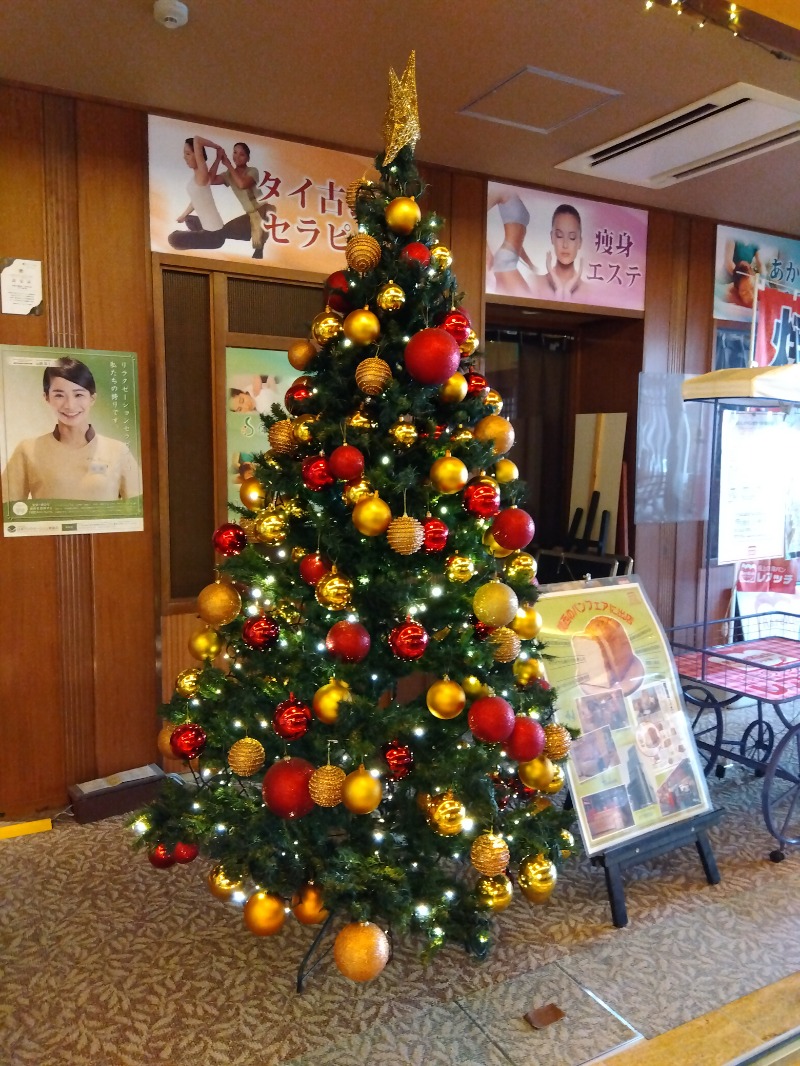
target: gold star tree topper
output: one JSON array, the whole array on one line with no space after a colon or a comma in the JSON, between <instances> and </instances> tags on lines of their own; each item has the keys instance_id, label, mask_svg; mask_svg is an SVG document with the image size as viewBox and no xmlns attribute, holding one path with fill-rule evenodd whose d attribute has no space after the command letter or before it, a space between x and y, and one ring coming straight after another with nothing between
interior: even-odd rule
<instances>
[{"instance_id":1,"label":"gold star tree topper","mask_svg":"<svg viewBox=\"0 0 800 1066\"><path fill-rule=\"evenodd\" d=\"M392 67L389 73L389 103L384 122L384 136L386 148L384 167L392 162L400 150L409 143L413 149L420 136L420 131L415 74L415 52L412 51L402 76L398 78Z\"/></svg>"}]
</instances>

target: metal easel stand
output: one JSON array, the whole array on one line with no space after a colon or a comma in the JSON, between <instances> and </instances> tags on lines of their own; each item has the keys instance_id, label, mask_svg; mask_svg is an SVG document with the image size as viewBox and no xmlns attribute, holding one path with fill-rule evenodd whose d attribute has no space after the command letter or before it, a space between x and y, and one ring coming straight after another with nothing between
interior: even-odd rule
<instances>
[{"instance_id":1,"label":"metal easel stand","mask_svg":"<svg viewBox=\"0 0 800 1066\"><path fill-rule=\"evenodd\" d=\"M334 915L332 911L323 923L302 960L299 967L296 984L297 994L302 993L305 980L331 951L333 944L329 944L323 951L321 947L321 943L328 931ZM317 956L312 963L311 960L316 951Z\"/></svg>"}]
</instances>

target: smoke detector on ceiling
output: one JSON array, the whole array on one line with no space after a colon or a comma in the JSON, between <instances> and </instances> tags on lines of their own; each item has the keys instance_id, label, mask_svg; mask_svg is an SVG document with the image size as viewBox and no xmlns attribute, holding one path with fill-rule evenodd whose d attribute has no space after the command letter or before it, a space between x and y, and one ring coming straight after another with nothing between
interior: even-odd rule
<instances>
[{"instance_id":1,"label":"smoke detector on ceiling","mask_svg":"<svg viewBox=\"0 0 800 1066\"><path fill-rule=\"evenodd\" d=\"M188 21L188 6L180 0L155 0L153 7L153 15L155 20L166 29L175 29L184 26Z\"/></svg>"}]
</instances>

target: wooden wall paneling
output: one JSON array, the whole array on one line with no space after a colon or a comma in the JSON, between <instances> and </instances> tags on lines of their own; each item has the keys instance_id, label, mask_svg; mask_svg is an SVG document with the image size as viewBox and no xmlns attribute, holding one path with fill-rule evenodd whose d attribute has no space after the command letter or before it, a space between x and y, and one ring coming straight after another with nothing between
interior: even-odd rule
<instances>
[{"instance_id":1,"label":"wooden wall paneling","mask_svg":"<svg viewBox=\"0 0 800 1066\"><path fill-rule=\"evenodd\" d=\"M421 177L426 185L425 195L421 205L423 213L435 212L442 220L442 225L438 232L439 243L451 248L451 219L452 207L453 173L438 167L419 163L418 167Z\"/></svg>"},{"instance_id":2,"label":"wooden wall paneling","mask_svg":"<svg viewBox=\"0 0 800 1066\"><path fill-rule=\"evenodd\" d=\"M211 333L212 355L212 388L214 497L216 504L216 522L220 524L228 521L227 446L227 433L226 418L227 408L226 385L226 347L228 343L228 286L226 274L216 271L211 276L211 300L212 328Z\"/></svg>"},{"instance_id":3,"label":"wooden wall paneling","mask_svg":"<svg viewBox=\"0 0 800 1066\"><path fill-rule=\"evenodd\" d=\"M485 307L484 291L485 277L485 240L486 182L481 178L454 173L452 181L451 234L451 248L454 258L453 266L461 291L465 292L465 305L469 312L473 328L479 337L483 339Z\"/></svg>"},{"instance_id":4,"label":"wooden wall paneling","mask_svg":"<svg viewBox=\"0 0 800 1066\"><path fill-rule=\"evenodd\" d=\"M0 660L0 817L17 817L62 805L65 798L65 736L62 703L61 659L64 642L60 610L57 542L70 538L34 537L11 539L0 536L0 600L15 634ZM45 120L41 93L0 85L0 157L7 162L0 187L0 255L42 261L45 309L42 316L0 315L0 344L48 345L51 327L63 318L61 310L53 316L52 274L46 243L45 191L50 188L45 159Z\"/></svg>"},{"instance_id":5,"label":"wooden wall paneling","mask_svg":"<svg viewBox=\"0 0 800 1066\"><path fill-rule=\"evenodd\" d=\"M96 773L102 776L149 762L153 758L158 690L156 671L157 615L156 611L155 522L157 511L157 478L151 456L154 450L153 395L153 357L149 300L146 211L147 183L146 116L138 112L96 103L77 102L81 274L85 345L90 348L137 352L145 509L145 531L93 536L95 646L94 651Z\"/></svg>"}]
</instances>

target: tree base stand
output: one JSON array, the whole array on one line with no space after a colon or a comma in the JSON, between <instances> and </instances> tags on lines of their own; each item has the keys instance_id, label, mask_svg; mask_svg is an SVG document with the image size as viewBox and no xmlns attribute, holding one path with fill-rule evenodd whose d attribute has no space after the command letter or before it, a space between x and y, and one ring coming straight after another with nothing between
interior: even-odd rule
<instances>
[{"instance_id":1,"label":"tree base stand","mask_svg":"<svg viewBox=\"0 0 800 1066\"><path fill-rule=\"evenodd\" d=\"M321 943L327 933L333 918L332 911L320 928L299 966L296 984L296 990L298 994L302 992L305 980L322 961L331 950L333 945L329 944L325 949L321 951Z\"/></svg>"}]
</instances>

